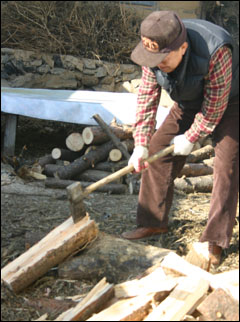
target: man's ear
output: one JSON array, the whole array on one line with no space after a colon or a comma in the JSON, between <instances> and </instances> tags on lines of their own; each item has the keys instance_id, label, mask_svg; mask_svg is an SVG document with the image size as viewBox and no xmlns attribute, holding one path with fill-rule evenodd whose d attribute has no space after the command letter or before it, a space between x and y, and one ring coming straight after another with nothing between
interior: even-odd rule
<instances>
[{"instance_id":1,"label":"man's ear","mask_svg":"<svg viewBox=\"0 0 240 322\"><path fill-rule=\"evenodd\" d=\"M181 46L182 55L184 55L188 47L188 43L186 42L184 42Z\"/></svg>"}]
</instances>

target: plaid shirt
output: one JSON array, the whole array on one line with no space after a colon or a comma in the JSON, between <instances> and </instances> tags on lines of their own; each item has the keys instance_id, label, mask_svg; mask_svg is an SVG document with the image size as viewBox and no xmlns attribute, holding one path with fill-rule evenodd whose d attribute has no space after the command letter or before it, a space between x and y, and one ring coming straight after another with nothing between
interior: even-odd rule
<instances>
[{"instance_id":1,"label":"plaid shirt","mask_svg":"<svg viewBox=\"0 0 240 322\"><path fill-rule=\"evenodd\" d=\"M211 134L220 121L227 106L231 87L232 71L232 55L231 51L228 47L224 46L219 48L210 60L209 68L209 72L204 79L204 97L201 109L195 116L194 122L191 126L185 133L186 138L193 143L197 141L201 137ZM155 130L157 109L159 104L161 93L161 88L157 82L155 75L150 68L143 66L141 84L139 88L137 102L136 122L134 127L133 134L135 146L139 145L149 147L149 142Z\"/></svg>"}]
</instances>

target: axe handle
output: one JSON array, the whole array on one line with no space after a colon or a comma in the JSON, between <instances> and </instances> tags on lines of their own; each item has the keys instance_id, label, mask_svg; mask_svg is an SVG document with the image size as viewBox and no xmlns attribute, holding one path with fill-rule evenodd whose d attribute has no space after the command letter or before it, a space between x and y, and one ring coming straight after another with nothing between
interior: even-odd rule
<instances>
[{"instance_id":1,"label":"axe handle","mask_svg":"<svg viewBox=\"0 0 240 322\"><path fill-rule=\"evenodd\" d=\"M132 172L134 170L134 166L131 164L129 165L98 181L88 186L83 192L81 198L85 197L97 189L127 174ZM158 158L163 157L173 152L174 148L174 145L172 145L167 147L152 155L143 161L149 163L153 162L158 159ZM73 201L77 202L77 199Z\"/></svg>"}]
</instances>

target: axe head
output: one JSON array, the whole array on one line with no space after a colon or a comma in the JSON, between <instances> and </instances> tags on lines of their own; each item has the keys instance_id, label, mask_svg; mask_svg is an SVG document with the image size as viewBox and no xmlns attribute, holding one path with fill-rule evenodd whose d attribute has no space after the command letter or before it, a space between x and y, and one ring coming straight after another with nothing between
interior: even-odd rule
<instances>
[{"instance_id":1,"label":"axe head","mask_svg":"<svg viewBox=\"0 0 240 322\"><path fill-rule=\"evenodd\" d=\"M80 182L75 182L67 187L66 189L67 189L68 198L70 202L70 206L71 214L73 218L74 223L76 223L84 217L85 217L86 213L85 206L83 200L83 190L81 185Z\"/></svg>"}]
</instances>

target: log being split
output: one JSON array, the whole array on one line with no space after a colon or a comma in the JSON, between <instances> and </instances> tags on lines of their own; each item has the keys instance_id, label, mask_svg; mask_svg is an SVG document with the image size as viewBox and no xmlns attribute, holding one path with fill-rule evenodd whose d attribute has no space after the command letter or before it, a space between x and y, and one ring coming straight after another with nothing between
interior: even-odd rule
<instances>
[{"instance_id":1,"label":"log being split","mask_svg":"<svg viewBox=\"0 0 240 322\"><path fill-rule=\"evenodd\" d=\"M1 281L16 293L22 290L47 272L51 268L60 263L70 255L96 238L98 231L97 224L86 215L82 220L75 224L73 222L72 216L53 230L39 242L6 266L1 271Z\"/></svg>"}]
</instances>

